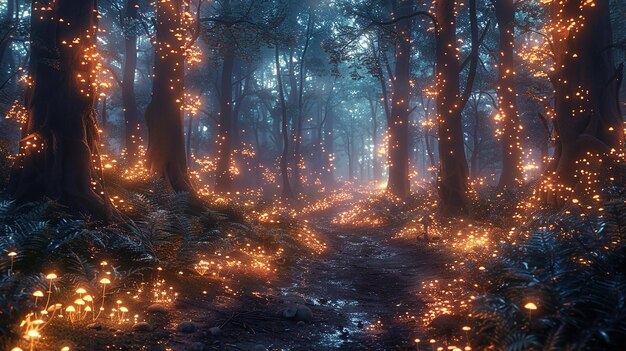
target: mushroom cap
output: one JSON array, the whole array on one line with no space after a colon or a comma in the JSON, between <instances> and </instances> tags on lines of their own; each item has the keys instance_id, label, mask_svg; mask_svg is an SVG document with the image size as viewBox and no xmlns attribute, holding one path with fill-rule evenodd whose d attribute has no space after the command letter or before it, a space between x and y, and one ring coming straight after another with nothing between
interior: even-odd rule
<instances>
[{"instance_id":1,"label":"mushroom cap","mask_svg":"<svg viewBox=\"0 0 626 351\"><path fill-rule=\"evenodd\" d=\"M537 305L531 302L530 302L526 304L525 303L524 308L525 308L529 310L537 310Z\"/></svg>"}]
</instances>

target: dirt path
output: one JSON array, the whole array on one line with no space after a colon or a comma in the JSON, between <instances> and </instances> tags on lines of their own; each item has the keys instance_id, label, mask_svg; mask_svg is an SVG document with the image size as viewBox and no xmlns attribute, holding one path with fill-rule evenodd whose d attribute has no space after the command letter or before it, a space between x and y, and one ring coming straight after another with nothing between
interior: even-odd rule
<instances>
[{"instance_id":1,"label":"dirt path","mask_svg":"<svg viewBox=\"0 0 626 351\"><path fill-rule=\"evenodd\" d=\"M200 325L200 332L193 337L174 336L171 345L175 349L186 349L191 341L204 344L204 350L327 350L331 349L352 350L383 350L414 349L415 326L400 317L407 312L415 314L424 309L416 294L421 282L434 277L442 269L436 255L424 246L400 240L391 239L395 230L390 228L363 230L339 228L331 225L328 217L318 216L315 220L315 226L329 244L327 252L317 257L303 257L292 267L282 273L278 281L266 282L264 287L240 297L226 301L222 300L223 307L208 311L201 307L204 303L182 301L179 307L184 316ZM280 311L291 304L305 305L313 311L313 322L304 324L280 318ZM220 337L211 336L209 328L217 325L221 326Z\"/></svg>"}]
</instances>

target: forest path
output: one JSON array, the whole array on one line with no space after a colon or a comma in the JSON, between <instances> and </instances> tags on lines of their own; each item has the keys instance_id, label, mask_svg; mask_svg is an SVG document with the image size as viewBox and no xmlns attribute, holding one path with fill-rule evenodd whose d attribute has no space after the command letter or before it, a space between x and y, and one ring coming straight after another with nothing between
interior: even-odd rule
<instances>
[{"instance_id":1,"label":"forest path","mask_svg":"<svg viewBox=\"0 0 626 351\"><path fill-rule=\"evenodd\" d=\"M409 243L405 240L392 239L398 228L359 229L338 227L330 224L330 217L316 218L316 228L328 241L330 253L317 259L303 262L303 267L294 269L291 286L284 288L282 292L300 295L312 306L317 322L312 337L313 343L296 349L352 349L356 350L371 349L380 350L414 349L413 339L417 328L407 321L405 317L413 315L425 307L416 295L423 281L433 278L443 271L442 264L433 251L418 242Z\"/></svg>"},{"instance_id":2,"label":"forest path","mask_svg":"<svg viewBox=\"0 0 626 351\"><path fill-rule=\"evenodd\" d=\"M414 350L417 325L405 316L417 315L424 310L424 304L416 295L423 280L433 279L443 271L443 264L434 252L422 243L391 239L398 228L359 229L340 227L331 224L331 214L337 211L332 209L324 214L314 215L309 221L329 247L320 255L300 257L294 265L280 273L276 279L252 286L254 290L234 298L221 309L204 310L196 303L186 315L204 317L204 350L273 350ZM286 307L293 304L305 305L312 310L314 320L310 323L304 324L278 317ZM223 333L220 337L214 338L207 332L208 327L220 325Z\"/></svg>"}]
</instances>

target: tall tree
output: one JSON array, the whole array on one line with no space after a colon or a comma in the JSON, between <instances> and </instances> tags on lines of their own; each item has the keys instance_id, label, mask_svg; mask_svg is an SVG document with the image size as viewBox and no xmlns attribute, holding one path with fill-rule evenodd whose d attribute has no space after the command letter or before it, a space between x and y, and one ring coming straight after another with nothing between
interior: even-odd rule
<instances>
[{"instance_id":1,"label":"tall tree","mask_svg":"<svg viewBox=\"0 0 626 351\"><path fill-rule=\"evenodd\" d=\"M304 98L303 98L305 87L305 66L307 51L308 51L313 29L313 16L312 12L309 12L305 34L305 40L299 60L299 70L298 74L299 78L297 105L297 117L295 129L294 146L294 174L293 179L296 192L299 192L301 185L301 163L304 162L301 151L303 140L304 107Z\"/></svg>"},{"instance_id":2,"label":"tall tree","mask_svg":"<svg viewBox=\"0 0 626 351\"><path fill-rule=\"evenodd\" d=\"M279 97L279 104L281 112L281 128L283 151L280 160L280 166L282 182L282 196L286 199L293 199L294 195L289 180L288 166L289 156L289 125L288 121L287 108L282 79L282 74L281 70L278 44L276 44L275 51L275 58L276 74Z\"/></svg>"},{"instance_id":3,"label":"tall tree","mask_svg":"<svg viewBox=\"0 0 626 351\"><path fill-rule=\"evenodd\" d=\"M224 33L223 41L220 45L220 54L222 58L222 67L220 81L220 95L219 99L220 113L218 128L217 143L216 181L215 186L216 191L223 192L227 192L232 191L233 181L230 169L233 147L233 143L234 133L238 132L233 128L234 124L233 117L233 72L236 58L234 45L236 40L231 29L232 25L228 24L227 29ZM226 0L222 2L222 18L230 18L232 14L231 4L230 0Z\"/></svg>"},{"instance_id":4,"label":"tall tree","mask_svg":"<svg viewBox=\"0 0 626 351\"><path fill-rule=\"evenodd\" d=\"M60 0L53 2L34 0L32 6L29 74L30 79L25 98L25 105L28 110L28 120L22 131L19 154L12 173L10 190L18 200L29 201L45 197L56 199L77 211L108 216L108 203L99 173L98 132L95 108L95 62L97 58L96 39L98 24L97 2L93 0L76 1L70 0Z\"/></svg>"},{"instance_id":5,"label":"tall tree","mask_svg":"<svg viewBox=\"0 0 626 351\"><path fill-rule=\"evenodd\" d=\"M126 0L124 15L122 23L124 38L124 48L125 52L124 57L122 84L122 104L124 113L125 125L125 141L126 155L129 160L133 160L138 156L140 131L140 117L136 101L135 86L135 80L137 64L137 33L139 29L139 0Z\"/></svg>"},{"instance_id":6,"label":"tall tree","mask_svg":"<svg viewBox=\"0 0 626 351\"><path fill-rule=\"evenodd\" d=\"M178 191L193 192L188 174L185 150L183 111L184 91L184 54L186 42L184 39L186 30L183 25L182 0L162 0L156 2L157 12L155 25L156 31L155 57L151 100L145 111L145 118L148 129L149 143L147 153L147 165L151 171L166 179L173 190Z\"/></svg>"},{"instance_id":7,"label":"tall tree","mask_svg":"<svg viewBox=\"0 0 626 351\"><path fill-rule=\"evenodd\" d=\"M554 159L547 172L553 186L548 189L548 202L558 205L568 198L570 191L580 194L588 184L578 182L581 178L579 161L594 153L608 155L612 149L618 152L623 151L623 123L619 101L619 92L623 67L615 68L612 52L612 31L610 17L609 1L566 0L550 2L551 19L550 30L554 51L554 70L550 78L555 91L555 110L554 127L557 135Z\"/></svg>"},{"instance_id":8,"label":"tall tree","mask_svg":"<svg viewBox=\"0 0 626 351\"><path fill-rule=\"evenodd\" d=\"M462 114L463 109L470 95L476 71L478 55L478 33L476 13L476 0L469 0L471 34L472 38L472 49L468 76L463 93L460 93L460 74L463 67L459 62L458 53L455 0L437 0L435 9L438 26L436 33L436 76L437 98L438 146L440 159L439 166L438 187L440 198L440 211L447 216L453 216L466 213L468 209L468 183L469 169L465 153Z\"/></svg>"},{"instance_id":9,"label":"tall tree","mask_svg":"<svg viewBox=\"0 0 626 351\"><path fill-rule=\"evenodd\" d=\"M510 188L520 185L523 181L522 164L522 152L520 136L520 123L517 105L517 95L514 81L516 69L514 61L515 15L515 5L513 0L496 0L494 4L499 32L499 41L498 82L497 88L498 98L498 120L501 124L500 134L502 145L502 170L498 185L499 189Z\"/></svg>"},{"instance_id":10,"label":"tall tree","mask_svg":"<svg viewBox=\"0 0 626 351\"><path fill-rule=\"evenodd\" d=\"M333 108L329 103L331 99L329 96L324 113L323 129L322 154L323 158L322 163L322 178L323 184L330 187L334 185L335 181L334 171L335 157L335 149L334 144L335 130L334 123L335 117Z\"/></svg>"},{"instance_id":11,"label":"tall tree","mask_svg":"<svg viewBox=\"0 0 626 351\"><path fill-rule=\"evenodd\" d=\"M410 193L409 172L409 135L408 130L410 110L409 106L410 96L411 48L412 18L397 20L394 26L396 36L396 60L391 101L392 105L388 122L389 137L388 142L388 175L387 191L399 197L405 197ZM413 13L413 5L411 1L405 0L393 1L394 9L394 15L399 17L402 13Z\"/></svg>"},{"instance_id":12,"label":"tall tree","mask_svg":"<svg viewBox=\"0 0 626 351\"><path fill-rule=\"evenodd\" d=\"M233 180L230 170L230 166L232 154L233 124L233 108L232 104L233 96L232 77L235 58L235 52L227 43L223 55L223 61L220 82L220 97L219 101L220 107L219 130L217 138L218 149L217 152L216 185L216 190L222 192L227 192L232 190Z\"/></svg>"}]
</instances>

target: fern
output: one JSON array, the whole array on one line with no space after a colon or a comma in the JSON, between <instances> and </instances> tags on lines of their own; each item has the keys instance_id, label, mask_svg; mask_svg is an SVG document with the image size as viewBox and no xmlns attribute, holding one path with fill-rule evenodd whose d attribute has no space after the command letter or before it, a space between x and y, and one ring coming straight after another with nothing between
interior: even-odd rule
<instances>
[{"instance_id":1,"label":"fern","mask_svg":"<svg viewBox=\"0 0 626 351\"><path fill-rule=\"evenodd\" d=\"M476 299L473 308L477 326L475 343L480 346L506 350L542 349L547 350L577 350L616 349L626 343L626 309L625 248L626 208L624 199L618 198L606 203L602 212L595 215L586 212L582 217L580 210L571 209L567 212L550 213L545 211L537 212L534 220L526 225L527 234L518 236L516 245L504 244L500 246L501 257L490 263L489 283L481 282L487 291ZM540 307L532 316L532 321L522 306L530 300Z\"/></svg>"}]
</instances>

